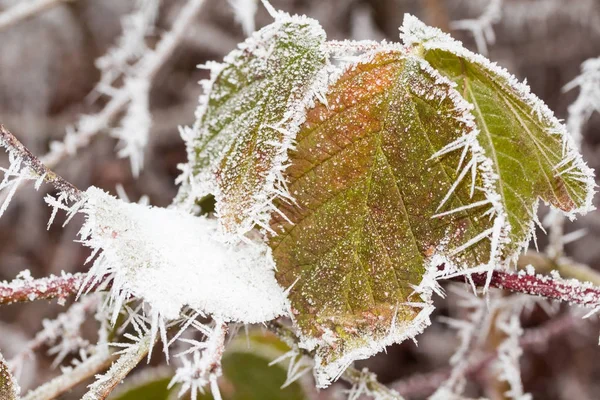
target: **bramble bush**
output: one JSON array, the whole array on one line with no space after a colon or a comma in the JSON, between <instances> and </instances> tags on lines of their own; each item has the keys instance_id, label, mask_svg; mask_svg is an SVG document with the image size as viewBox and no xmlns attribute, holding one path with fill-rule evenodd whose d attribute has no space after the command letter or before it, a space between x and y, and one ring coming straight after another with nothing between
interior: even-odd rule
<instances>
[{"instance_id":1,"label":"bramble bush","mask_svg":"<svg viewBox=\"0 0 600 400\"><path fill-rule=\"evenodd\" d=\"M341 379L350 383L349 398L401 399L402 395L378 382L374 373L353 368L353 362L369 358L393 344L415 338L430 326L435 296L445 296L441 281L463 281L459 304L469 311L466 320L446 320L459 331L461 346L451 360L452 368L431 399L460 399L468 370L476 364L471 356L476 341L493 341L496 377L508 399L530 399L521 382L519 364L524 336L519 315L550 299L586 306L593 314L600 306L600 293L594 273L563 258L563 221L593 211L594 174L579 154L581 127L600 104L600 62L589 59L572 85L580 87L580 96L569 111L568 130L526 84L480 54L468 50L448 34L406 13L400 32L400 42L331 41L317 20L278 11L263 1L274 22L255 32L252 22L257 3L235 2L240 20L251 35L220 62L210 62L193 125L180 128L189 161L180 166L179 191L169 207L161 208L117 198L96 187L78 188L51 170L60 160L78 151L111 122L121 157L129 158L134 176L141 172L152 119L148 110L150 83L201 8L202 0L188 0L173 26L152 48L147 48L143 35L158 13L158 1L143 2L125 21L121 42L97 62L102 74L98 90L111 96L101 113L83 116L62 143L53 143L49 154L38 158L18 141L19 127L0 126L0 143L8 152L10 165L3 170L1 215L25 180L55 187L44 199L52 209L51 225L58 213L84 218L76 241L90 250L88 272L34 279L25 271L12 281L0 284L0 305L74 296L79 299L54 321L47 321L25 353L52 342L57 366L72 352L81 356L56 378L21 397L15 378L25 357L5 361L0 355L0 398L5 399L53 399L95 374L84 400L103 399L145 359L173 363L177 368L156 368L142 380L134 379L112 399L188 397L222 399L301 399L309 396L297 381L311 371L318 389ZM545 221L551 239L546 252L524 254L535 235L539 201L552 207ZM492 2L492 9L479 20L462 22L459 27L474 30L482 53L500 2ZM79 328L90 314L99 322L97 342L82 338Z\"/></svg>"}]
</instances>

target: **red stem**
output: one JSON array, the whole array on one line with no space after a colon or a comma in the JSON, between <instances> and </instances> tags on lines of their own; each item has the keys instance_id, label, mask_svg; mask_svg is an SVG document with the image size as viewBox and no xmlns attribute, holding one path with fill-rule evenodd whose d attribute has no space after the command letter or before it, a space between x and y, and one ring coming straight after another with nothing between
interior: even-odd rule
<instances>
[{"instance_id":1,"label":"red stem","mask_svg":"<svg viewBox=\"0 0 600 400\"><path fill-rule=\"evenodd\" d=\"M508 291L521 293L538 296L584 306L591 308L595 308L600 306L600 288L586 282L584 283L574 279L567 280L556 277L540 275L531 275L527 274L522 271L518 273L506 271L501 271L495 270L492 275L490 287L508 290ZM482 287L486 284L487 273L476 273L471 275L472 279L476 286ZM457 281L464 281L466 277L455 277L450 280Z\"/></svg>"},{"instance_id":2,"label":"red stem","mask_svg":"<svg viewBox=\"0 0 600 400\"><path fill-rule=\"evenodd\" d=\"M21 302L28 302L40 299L50 299L59 298L63 299L78 293L81 286L87 277L87 273L78 273L76 274L66 274L62 276L52 276L45 278L30 280L15 280L9 283L5 283L0 282L0 305ZM94 285L88 284L84 290L94 289L103 284L105 279L101 279L100 282Z\"/></svg>"},{"instance_id":3,"label":"red stem","mask_svg":"<svg viewBox=\"0 0 600 400\"><path fill-rule=\"evenodd\" d=\"M588 283L582 283L574 279L566 280L549 276L533 275L503 271L493 271L490 286L515 292L538 296L593 308L600 307L600 288ZM29 281L19 280L8 283L0 283L0 304L9 304L19 302L27 302L39 299L65 298L78 293L80 287L87 275L83 273L69 274L59 277L55 276ZM483 273L476 273L471 275L476 286L484 287L488 274ZM103 284L109 285L104 277L92 288L88 287L84 290L96 289ZM463 282L466 277L454 277L449 280Z\"/></svg>"}]
</instances>

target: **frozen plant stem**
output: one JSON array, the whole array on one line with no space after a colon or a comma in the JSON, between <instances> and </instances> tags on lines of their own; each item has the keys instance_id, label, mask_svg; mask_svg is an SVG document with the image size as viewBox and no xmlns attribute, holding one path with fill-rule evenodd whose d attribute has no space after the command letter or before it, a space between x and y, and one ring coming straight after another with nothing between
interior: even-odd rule
<instances>
[{"instance_id":1,"label":"frozen plant stem","mask_svg":"<svg viewBox=\"0 0 600 400\"><path fill-rule=\"evenodd\" d=\"M522 272L518 273L497 270L492 273L490 287L562 301L573 304L594 308L600 304L600 287L574 280L565 280L548 276L536 275L529 275ZM54 276L30 281L20 281L8 283L0 283L0 305L21 302L25 302L42 299L64 298L77 294L82 283L86 278L85 272L58 277ZM84 288L83 292L97 289L102 290L108 290L111 286L107 276L100 279L91 287ZM487 273L473 273L472 276L474 284L479 287L485 287ZM448 279L453 281L464 282L465 277L459 276Z\"/></svg>"},{"instance_id":2,"label":"frozen plant stem","mask_svg":"<svg viewBox=\"0 0 600 400\"><path fill-rule=\"evenodd\" d=\"M86 360L74 368L68 373L61 375L32 391L31 391L20 400L51 400L56 398L62 394L68 391L82 382L92 377L109 366L115 357L107 351L101 351Z\"/></svg>"},{"instance_id":3,"label":"frozen plant stem","mask_svg":"<svg viewBox=\"0 0 600 400\"><path fill-rule=\"evenodd\" d=\"M129 373L132 369L136 367L139 363L148 353L153 343L150 333L140 339L139 341L133 345L124 353L118 359L104 375L96 380L93 384L89 386L89 391L83 396L82 400L97 400L106 399L112 391Z\"/></svg>"},{"instance_id":4,"label":"frozen plant stem","mask_svg":"<svg viewBox=\"0 0 600 400\"><path fill-rule=\"evenodd\" d=\"M49 167L53 168L69 155L76 153L77 149L87 146L95 135L109 126L111 121L115 119L124 109L131 99L131 94L125 86L118 91L101 112L92 116L86 116L86 124L70 137L65 138L65 142L55 146L49 153L42 157L42 162ZM154 51L149 52L132 67L133 72L133 79L151 82L164 64L168 61L194 20L205 0L189 0L179 13L170 32L166 33L159 42Z\"/></svg>"},{"instance_id":5,"label":"frozen plant stem","mask_svg":"<svg viewBox=\"0 0 600 400\"><path fill-rule=\"evenodd\" d=\"M523 272L516 273L496 270L492 274L491 281L489 286L514 292L543 297L592 308L597 308L600 304L600 288L589 283L585 283L575 280L566 280L554 277L538 275L530 275ZM487 273L473 273L471 277L475 285L481 287L485 286L487 277ZM449 280L458 281L464 281L465 277L454 277Z\"/></svg>"},{"instance_id":6,"label":"frozen plant stem","mask_svg":"<svg viewBox=\"0 0 600 400\"><path fill-rule=\"evenodd\" d=\"M35 0L31 1L22 1L13 6L0 14L0 31L16 24L26 19L36 15L62 3L75 0Z\"/></svg>"},{"instance_id":7,"label":"frozen plant stem","mask_svg":"<svg viewBox=\"0 0 600 400\"><path fill-rule=\"evenodd\" d=\"M567 314L555 319L550 320L540 327L526 329L524 334L519 341L521 347L527 351L543 348L548 345L550 340L572 331L577 328L578 324L582 323L581 319L570 314ZM426 397L432 393L445 381L450 377L453 368L448 367L432 372L412 375L398 381L394 382L391 386L402 395L410 397ZM496 351L483 354L478 353L469 358L468 364L464 372L464 377L472 379L476 377L496 360L498 354Z\"/></svg>"},{"instance_id":8,"label":"frozen plant stem","mask_svg":"<svg viewBox=\"0 0 600 400\"><path fill-rule=\"evenodd\" d=\"M0 124L0 144L2 144L11 152L18 155L26 166L36 175L41 178L46 182L51 184L59 191L68 195L71 199L78 200L83 197L79 189L52 171L41 161L30 152L4 125Z\"/></svg>"},{"instance_id":9,"label":"frozen plant stem","mask_svg":"<svg viewBox=\"0 0 600 400\"><path fill-rule=\"evenodd\" d=\"M0 282L0 305L24 302L28 302L41 299L48 300L57 298L62 299L69 297L78 293L83 282L85 281L87 274L83 273L78 273L74 274L65 274L61 276L55 276L27 281L28 280L17 280L10 282ZM90 284L81 291L86 292L100 287L105 283L105 279L100 279L97 284Z\"/></svg>"}]
</instances>

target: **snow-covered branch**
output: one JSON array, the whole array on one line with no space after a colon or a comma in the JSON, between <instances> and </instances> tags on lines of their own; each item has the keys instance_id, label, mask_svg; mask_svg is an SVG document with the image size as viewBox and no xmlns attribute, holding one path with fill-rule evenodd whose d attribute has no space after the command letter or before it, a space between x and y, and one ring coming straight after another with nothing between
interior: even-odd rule
<instances>
[{"instance_id":1,"label":"snow-covered branch","mask_svg":"<svg viewBox=\"0 0 600 400\"><path fill-rule=\"evenodd\" d=\"M579 88L579 94L576 100L569 106L568 111L567 128L573 137L578 146L580 146L583 138L582 130L593 112L600 112L600 57L587 60L581 64L582 73L564 87L565 92L575 88Z\"/></svg>"},{"instance_id":2,"label":"snow-covered branch","mask_svg":"<svg viewBox=\"0 0 600 400\"><path fill-rule=\"evenodd\" d=\"M7 128L0 124L0 147L4 147L10 155L10 165L8 169L3 169L5 174L4 179L0 184L0 190L10 186L13 193L21 180L35 180L38 187L43 181L52 184L56 189L65 194L72 200L77 200L81 199L81 192L74 186L55 173L42 161L33 155ZM10 200L11 194L5 201L5 205ZM13 181L10 180L11 176L15 178Z\"/></svg>"},{"instance_id":3,"label":"snow-covered branch","mask_svg":"<svg viewBox=\"0 0 600 400\"><path fill-rule=\"evenodd\" d=\"M75 0L33 0L31 1L20 1L15 5L1 13L0 14L0 31L16 24L22 21L45 11L62 3Z\"/></svg>"}]
</instances>

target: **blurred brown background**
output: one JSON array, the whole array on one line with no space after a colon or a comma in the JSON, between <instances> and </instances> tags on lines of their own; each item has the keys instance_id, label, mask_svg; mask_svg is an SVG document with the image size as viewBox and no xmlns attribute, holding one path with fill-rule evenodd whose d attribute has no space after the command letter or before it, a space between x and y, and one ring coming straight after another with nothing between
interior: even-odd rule
<instances>
[{"instance_id":1,"label":"blurred brown background","mask_svg":"<svg viewBox=\"0 0 600 400\"><path fill-rule=\"evenodd\" d=\"M88 96L100 76L93 62L111 46L120 33L120 18L132 10L135 1L109 0L78 0L61 5L0 32L0 120L37 155L46 154L50 141L63 137L67 126L74 124L81 113L94 113L102 108L103 100L92 102ZM173 57L160 71L151 92L152 130L143 172L136 181L131 174L129 161L117 158L114 151L116 140L102 134L75 157L61 163L55 171L82 189L95 185L114 193L116 184L121 183L133 201L147 194L152 204L166 207L176 193L177 164L186 161L185 149L176 127L192 123L200 89L197 80L206 77L206 71L196 69L196 65L211 60L219 60L245 38L241 28L234 20L232 10L225 0L209 0ZM533 92L540 96L560 118L565 118L567 106L576 98L577 90L563 94L562 87L580 73L580 63L588 58L600 56L600 0L504 0L501 21L493 26L498 40L489 47L489 57L529 83ZM330 39L397 39L404 12L413 13L426 22L448 31L451 21L477 17L489 2L478 0L272 0L274 7L319 19ZM0 223L0 280L10 280L27 267L34 277L85 270L86 252L73 242L79 226L78 220L61 229L59 220L46 232L46 225L50 211L42 201L45 186L38 194L29 186L21 190ZM556 336L544 346L528 349L522 360L525 389L533 394L534 399L600 399L600 350L597 345L600 325L593 321L575 324ZM436 322L420 337L418 348L412 342L394 346L385 354L364 362L387 384L416 374L434 371L443 372L458 342L452 329ZM42 318L52 318L65 309L56 302L0 307L0 348L7 358L40 329ZM593 213L566 227L570 230L586 227L589 235L567 247L570 257L600 269L600 214ZM584 130L583 155L590 166L598 170L600 166L600 115L595 114ZM48 379L57 373L49 368L51 360L38 357L37 364L30 362L20 379L24 390ZM183 1L163 0L157 24L160 30L168 30ZM549 318L541 311L534 312L524 326L535 327ZM468 393L473 396L483 395L477 381L486 378L474 372ZM476 50L472 35L463 31L452 31L470 49ZM453 310L451 295L448 300L439 300L438 315L447 315ZM260 5L256 20L259 27L271 20ZM20 0L0 0L1 12ZM320 393L321 398L335 397L335 390L327 390ZM424 398L429 392L422 390L407 398ZM78 393L73 393L68 399L80 398ZM0 165L7 165L2 153Z\"/></svg>"}]
</instances>

